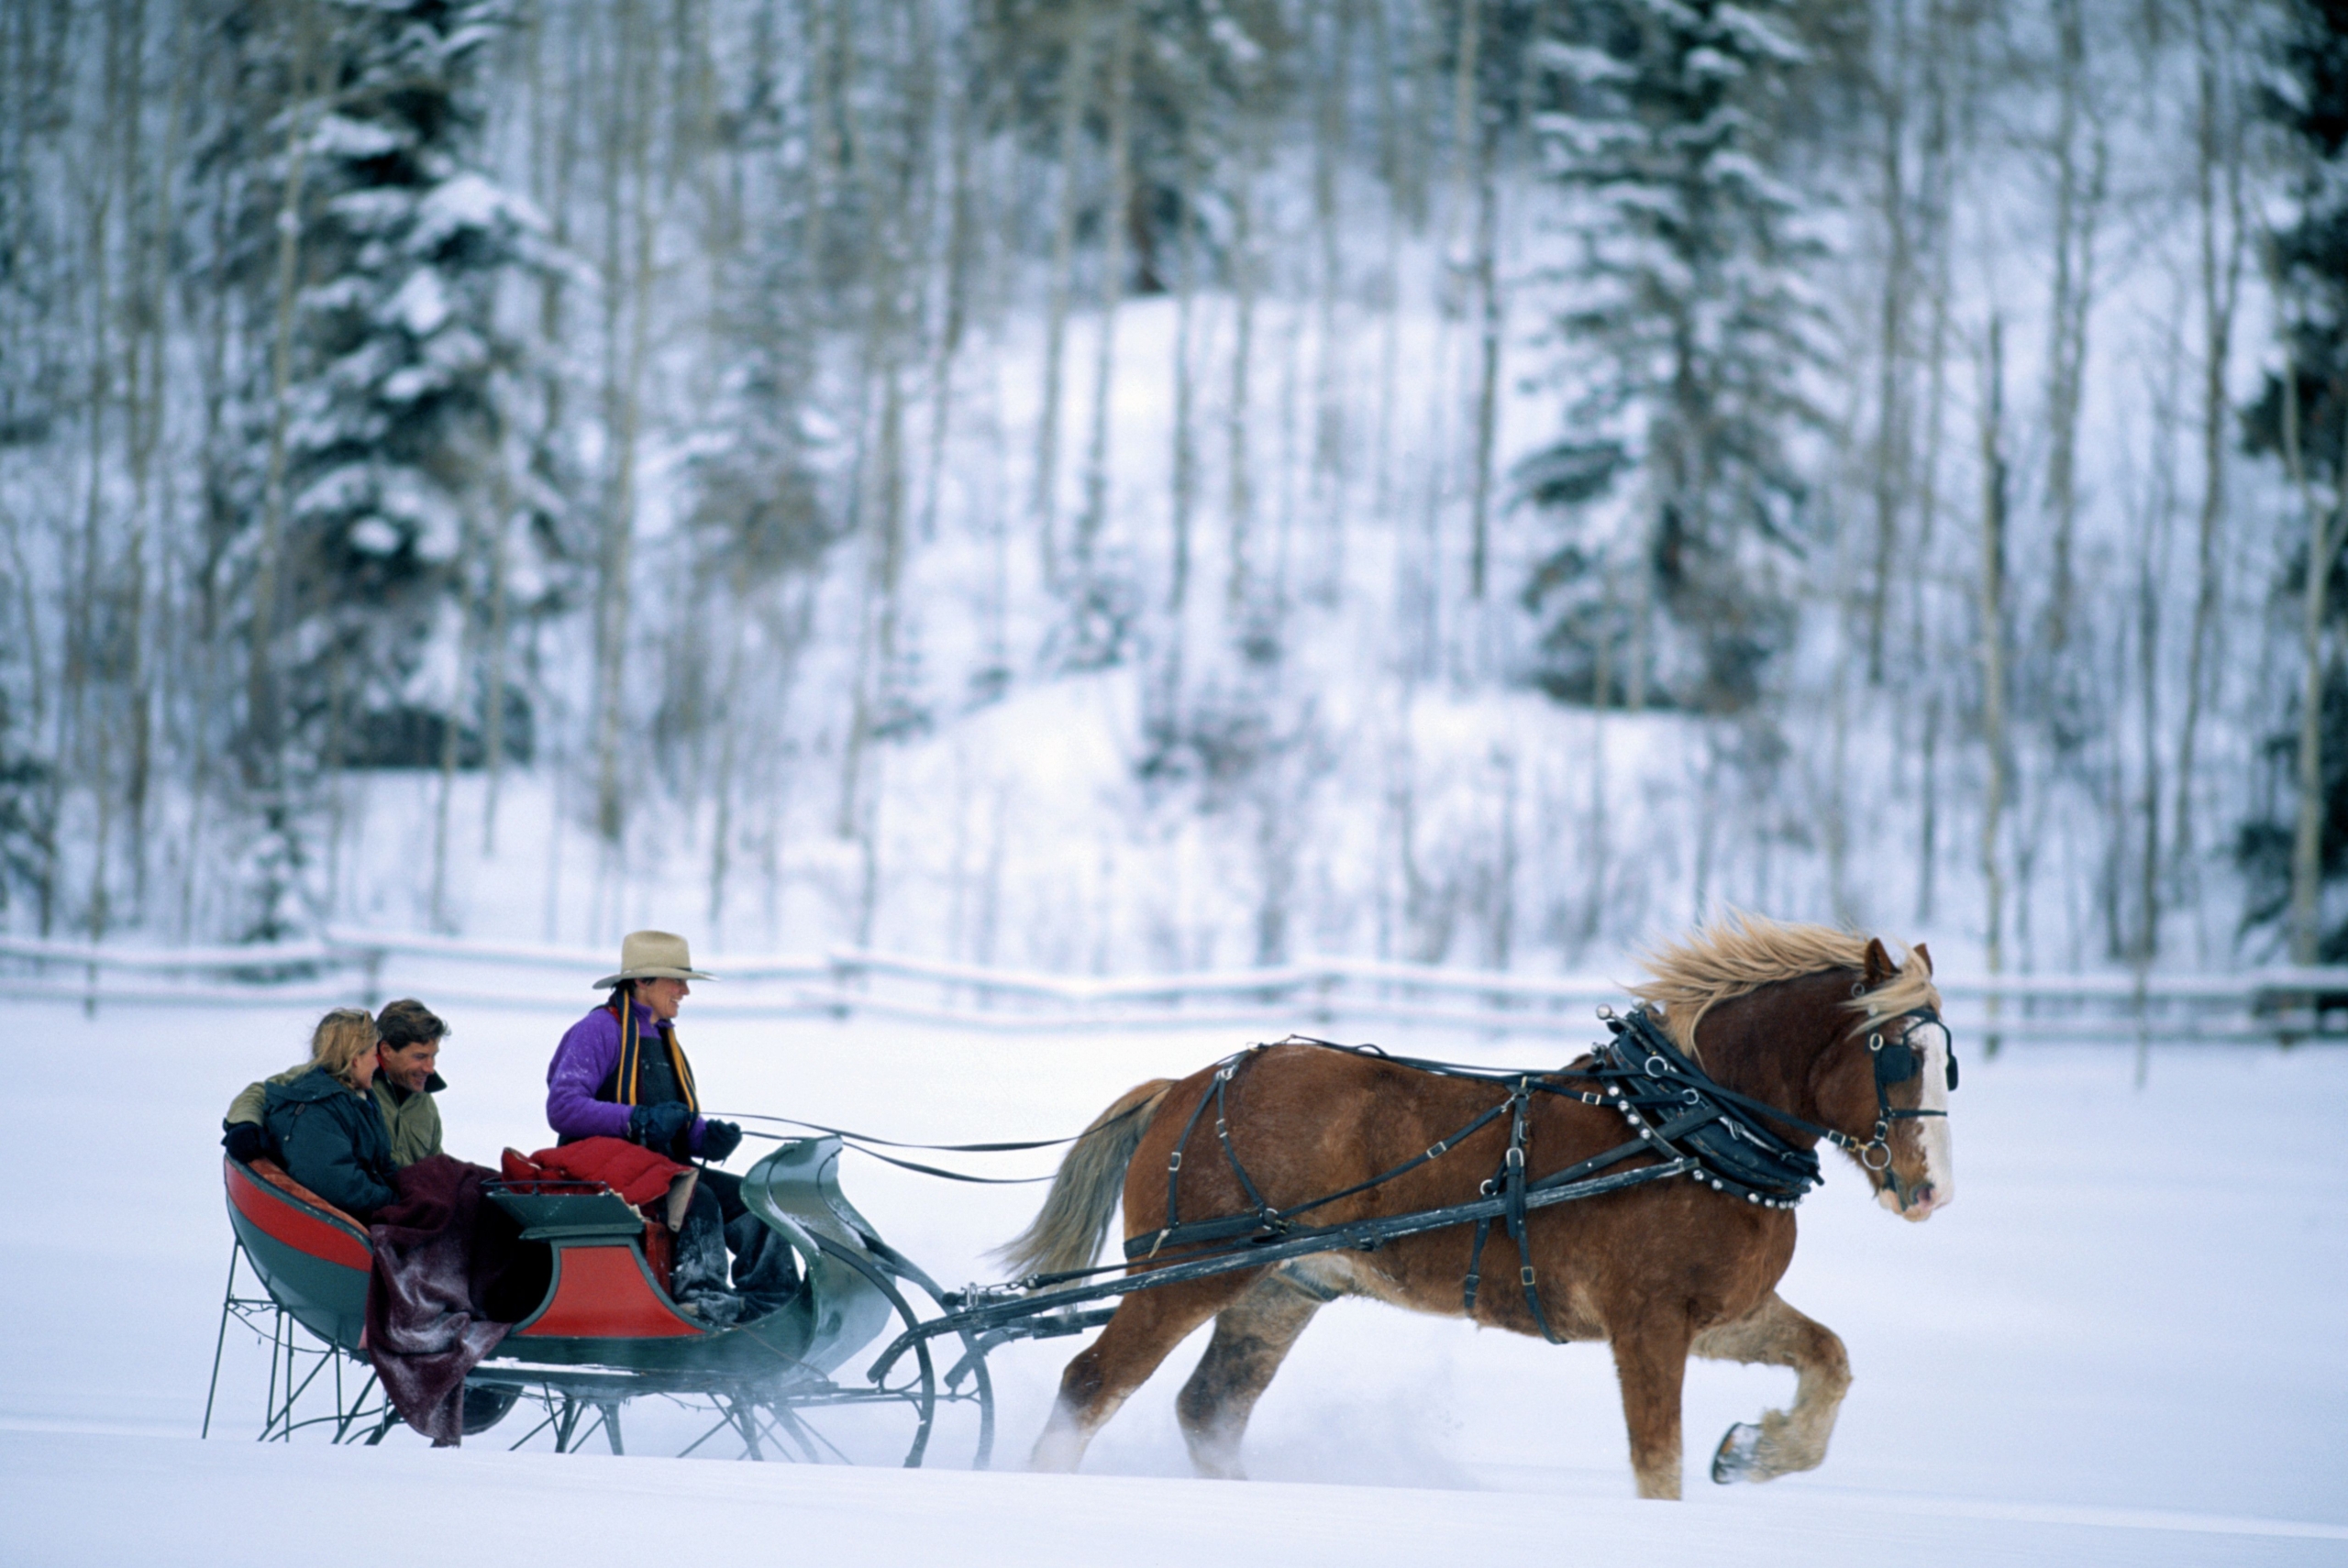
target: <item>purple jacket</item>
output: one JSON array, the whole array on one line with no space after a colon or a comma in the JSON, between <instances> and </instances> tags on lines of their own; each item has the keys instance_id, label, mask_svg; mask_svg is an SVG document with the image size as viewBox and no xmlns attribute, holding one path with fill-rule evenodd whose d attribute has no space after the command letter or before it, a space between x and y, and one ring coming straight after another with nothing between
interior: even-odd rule
<instances>
[{"instance_id":1,"label":"purple jacket","mask_svg":"<svg viewBox=\"0 0 2348 1568\"><path fill-rule=\"evenodd\" d=\"M597 1091L617 1066L622 1043L620 1024L608 1007L598 1007L565 1032L548 1069L548 1121L555 1132L561 1138L627 1137L631 1106L598 1099ZM648 1042L659 1030L648 1008L634 1002L639 1034ZM692 1153L700 1154L705 1127L704 1118L695 1117L688 1143Z\"/></svg>"}]
</instances>

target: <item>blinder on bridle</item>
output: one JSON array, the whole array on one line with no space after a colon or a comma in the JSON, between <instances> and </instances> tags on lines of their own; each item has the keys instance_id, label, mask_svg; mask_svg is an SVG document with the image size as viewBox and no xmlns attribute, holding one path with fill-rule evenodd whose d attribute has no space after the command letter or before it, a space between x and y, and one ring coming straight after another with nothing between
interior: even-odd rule
<instances>
[{"instance_id":1,"label":"blinder on bridle","mask_svg":"<svg viewBox=\"0 0 2348 1568\"><path fill-rule=\"evenodd\" d=\"M1861 1163L1872 1170L1887 1170L1891 1157L1888 1142L1892 1124L1898 1121L1948 1116L1946 1110L1894 1109L1888 1100L1889 1088L1919 1075L1922 1065L1920 1053L1910 1041L1915 1031L1928 1025L1942 1031L1946 1058L1946 1086L1952 1092L1958 1087L1959 1076L1952 1032L1934 1009L1925 1005L1898 1016L1913 1021L1898 1040L1887 1041L1880 1029L1871 1032L1868 1043L1879 1113L1872 1140L1858 1152ZM1880 1154L1880 1165L1867 1159L1870 1152Z\"/></svg>"}]
</instances>

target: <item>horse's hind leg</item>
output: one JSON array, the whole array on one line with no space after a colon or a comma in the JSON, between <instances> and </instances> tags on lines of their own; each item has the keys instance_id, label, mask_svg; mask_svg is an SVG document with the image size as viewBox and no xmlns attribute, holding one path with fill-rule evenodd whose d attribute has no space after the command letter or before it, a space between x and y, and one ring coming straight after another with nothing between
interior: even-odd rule
<instances>
[{"instance_id":1,"label":"horse's hind leg","mask_svg":"<svg viewBox=\"0 0 2348 1568\"><path fill-rule=\"evenodd\" d=\"M1210 1345L1178 1398L1178 1414L1193 1464L1202 1476L1244 1479L1238 1452L1252 1409L1313 1315L1335 1293L1284 1271L1268 1275L1219 1314Z\"/></svg>"},{"instance_id":2,"label":"horse's hind leg","mask_svg":"<svg viewBox=\"0 0 2348 1568\"><path fill-rule=\"evenodd\" d=\"M1716 1452L1711 1473L1715 1482L1767 1481L1780 1475L1816 1468L1822 1463L1840 1405L1852 1379L1842 1341L1829 1330L1791 1308L1774 1293L1744 1319L1709 1330L1695 1339L1693 1353L1710 1359L1793 1367L1798 1375L1796 1397L1790 1410L1767 1410L1757 1424L1737 1423L1729 1430Z\"/></svg>"},{"instance_id":3,"label":"horse's hind leg","mask_svg":"<svg viewBox=\"0 0 2348 1568\"><path fill-rule=\"evenodd\" d=\"M1030 1468L1040 1471L1074 1472L1094 1435L1181 1340L1246 1291L1261 1275L1248 1271L1139 1291L1126 1297L1098 1339L1067 1365L1051 1416L1031 1455Z\"/></svg>"}]
</instances>

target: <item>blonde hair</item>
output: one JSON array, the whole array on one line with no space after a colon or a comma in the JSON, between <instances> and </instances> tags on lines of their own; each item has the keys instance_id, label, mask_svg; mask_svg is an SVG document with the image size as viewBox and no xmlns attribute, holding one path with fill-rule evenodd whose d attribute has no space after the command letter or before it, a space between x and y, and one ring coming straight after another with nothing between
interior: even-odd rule
<instances>
[{"instance_id":1,"label":"blonde hair","mask_svg":"<svg viewBox=\"0 0 2348 1568\"><path fill-rule=\"evenodd\" d=\"M352 1070L359 1059L375 1050L377 1035L373 1016L362 1008L341 1008L327 1012L316 1026L311 1042L312 1065L324 1067L338 1079L356 1089L358 1086Z\"/></svg>"},{"instance_id":2,"label":"blonde hair","mask_svg":"<svg viewBox=\"0 0 2348 1568\"><path fill-rule=\"evenodd\" d=\"M1773 983L1840 968L1865 970L1868 936L1821 925L1785 923L1732 909L1722 920L1703 925L1684 942L1666 944L1644 955L1654 979L1629 988L1634 995L1661 1010L1663 1025L1675 1045L1700 1062L1694 1041L1698 1025L1712 1007ZM1896 972L1872 990L1843 1004L1855 1013L1855 1029L1873 1019L1941 1002L1927 962L1919 962L1906 944L1893 944L1899 961Z\"/></svg>"}]
</instances>

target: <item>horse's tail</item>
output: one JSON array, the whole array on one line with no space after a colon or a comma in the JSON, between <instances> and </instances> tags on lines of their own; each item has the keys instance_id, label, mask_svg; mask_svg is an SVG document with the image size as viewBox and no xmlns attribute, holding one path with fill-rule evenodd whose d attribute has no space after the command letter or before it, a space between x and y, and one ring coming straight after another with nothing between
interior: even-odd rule
<instances>
[{"instance_id":1,"label":"horse's tail","mask_svg":"<svg viewBox=\"0 0 2348 1568\"><path fill-rule=\"evenodd\" d=\"M1078 1139L1056 1174L1041 1210L1026 1229L995 1253L1015 1278L1088 1268L1095 1260L1121 1198L1126 1169L1157 1110L1175 1080L1155 1078L1128 1091L1096 1118Z\"/></svg>"}]
</instances>

